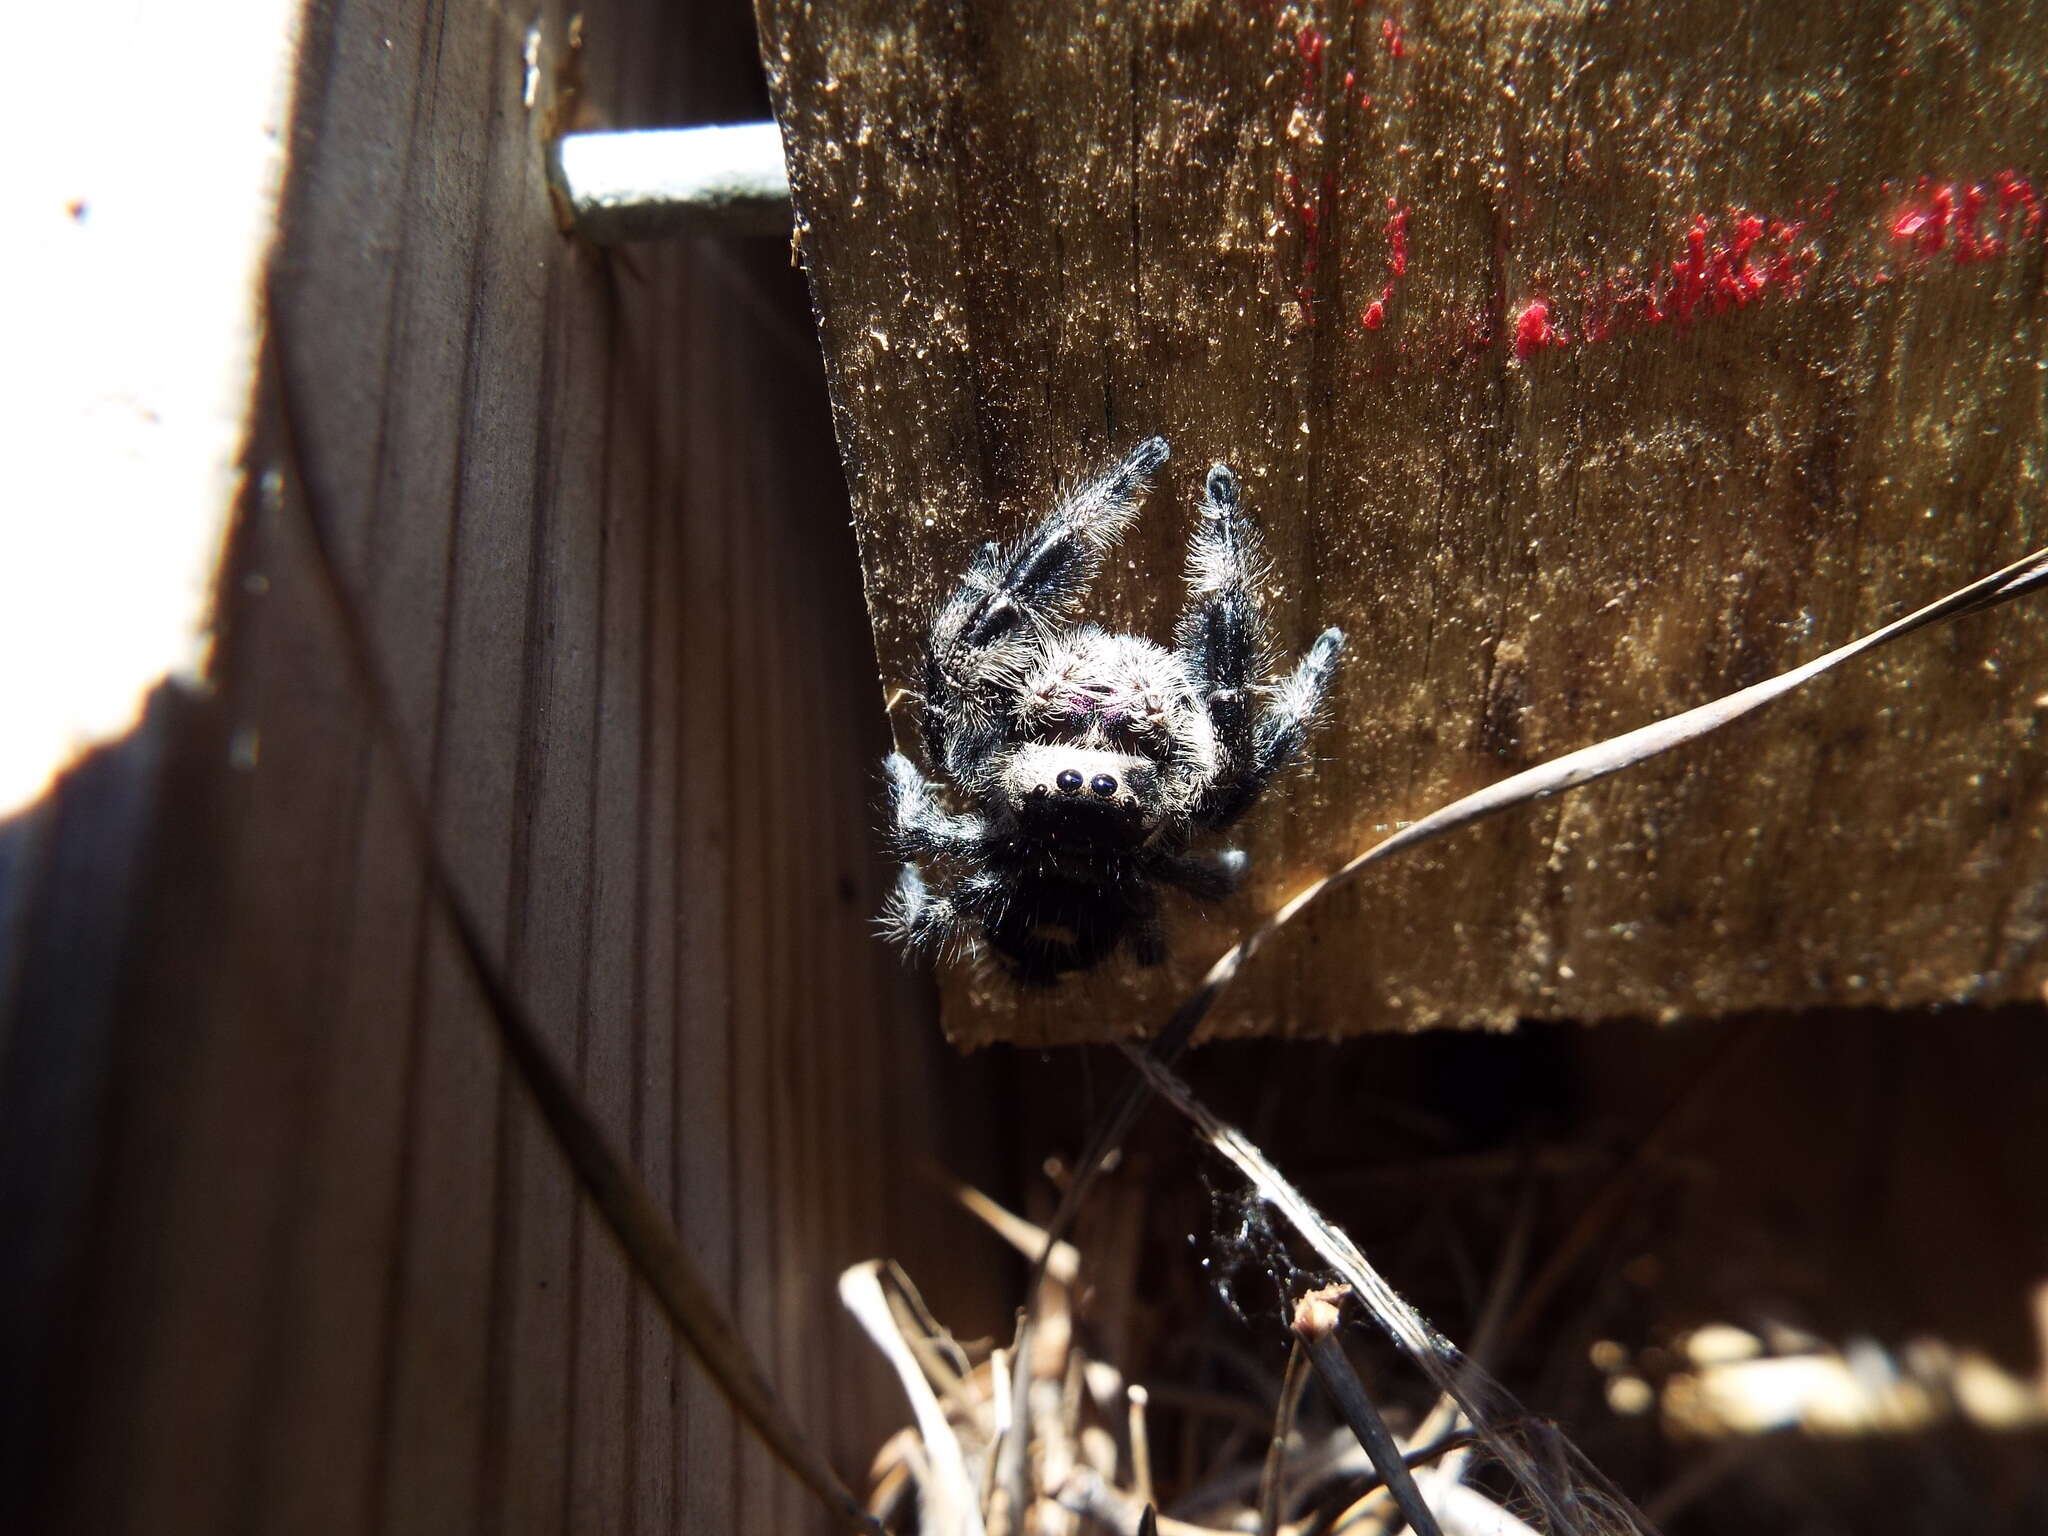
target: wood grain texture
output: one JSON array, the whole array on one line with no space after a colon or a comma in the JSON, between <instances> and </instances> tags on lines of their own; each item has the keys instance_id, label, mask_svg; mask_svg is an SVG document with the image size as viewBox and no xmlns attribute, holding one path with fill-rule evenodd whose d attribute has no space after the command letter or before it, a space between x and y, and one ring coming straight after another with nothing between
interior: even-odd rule
<instances>
[{"instance_id":1,"label":"wood grain texture","mask_svg":"<svg viewBox=\"0 0 2048 1536\"><path fill-rule=\"evenodd\" d=\"M969 968L946 979L945 1025L956 1041L1065 1041L1153 1028L1235 930L1391 828L1508 771L1759 680L2037 545L2044 415L2048 18L2038 6L1805 8L1720 0L1661 5L1224 3L1110 7L887 0L828 7L756 0L796 193L887 690L916 684L923 621L980 540L1017 533L1061 487L1160 432L1176 450L1095 602L1101 618L1164 637L1178 608L1181 553L1206 465L1232 463L1275 559L1269 605L1290 651L1334 621L1352 641L1313 760L1248 826L1255 876L1232 905L1178 916L1174 963L1025 997ZM1440 1024L2033 997L2048 974L2048 873L2040 721L2048 635L2019 611L1923 640L1670 763L1464 835L1337 898L1261 958L1216 1028L1312 1037ZM898 739L914 741L914 699L896 709Z\"/></svg>"},{"instance_id":2,"label":"wood grain texture","mask_svg":"<svg viewBox=\"0 0 2048 1536\"><path fill-rule=\"evenodd\" d=\"M832 1299L840 1266L898 1252L956 1297L984 1295L999 1256L928 1251L907 1171L947 1151L942 1104L963 1078L932 1029L929 1000L869 931L886 877L870 845L875 761L885 745L815 346L783 242L695 243L608 259L563 239L547 202L540 151L568 60L569 8L541 7L536 99L526 102L526 20L468 0L427 7L378 2L310 9L245 503L221 584L212 694L166 693L142 736L91 761L0 838L0 1178L4 1362L0 1523L10 1530L384 1532L797 1530L822 1519L742 1431L639 1289L512 1077L424 881L400 805L405 779L425 790L454 875L604 1126L670 1210L800 1420L851 1479L901 1411ZM744 10L584 7L583 106L596 122L725 121L763 111L752 29ZM397 754L372 727L299 526L310 515L328 528L397 699Z\"/></svg>"}]
</instances>

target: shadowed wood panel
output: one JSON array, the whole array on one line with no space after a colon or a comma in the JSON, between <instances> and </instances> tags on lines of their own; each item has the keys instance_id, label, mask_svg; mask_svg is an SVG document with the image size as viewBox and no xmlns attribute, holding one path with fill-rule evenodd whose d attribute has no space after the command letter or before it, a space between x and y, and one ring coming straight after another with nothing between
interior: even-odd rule
<instances>
[{"instance_id":1,"label":"shadowed wood panel","mask_svg":"<svg viewBox=\"0 0 2048 1536\"><path fill-rule=\"evenodd\" d=\"M543 6L531 38L494 7L378 4L310 10L245 505L222 575L212 694L165 693L138 739L92 761L0 837L0 1095L9 1232L6 1411L9 1530L626 1531L801 1529L819 1517L745 1433L643 1294L506 1067L405 827L402 784L422 787L455 877L561 1062L678 1225L796 1414L850 1479L901 1413L885 1373L839 1316L831 1283L844 1263L892 1252L964 1298L987 1293L975 1258L919 1253L927 1199L904 1194L909 1170L946 1149L945 1106L963 1080L937 1044L927 999L870 933L884 882L869 845L881 719L814 343L782 243L694 243L605 259L558 234L543 184L541 143L570 73L592 120L646 125L758 115L759 71L745 13L585 7L575 62L567 7ZM358 692L299 523L310 515L328 529L395 695L395 757Z\"/></svg>"},{"instance_id":2,"label":"shadowed wood panel","mask_svg":"<svg viewBox=\"0 0 2048 1536\"><path fill-rule=\"evenodd\" d=\"M2048 26L2023 2L1939 12L1908 6L1189 3L1114 7L893 0L828 7L759 0L888 690L917 688L927 616L983 539L1013 537L1064 488L1159 432L1175 450L1093 603L1103 621L1164 638L1181 603L1182 556L1206 466L1231 462L1269 542L1276 640L1292 654L1332 622L1351 640L1311 762L1247 823L1248 891L1204 914L1175 898L1172 964L1024 996L970 965L947 978L946 1027L960 1041L1094 1039L1154 1026L1237 929L1396 826L1508 772L1761 679L2025 553L2041 530ZM1261 956L1217 1022L1218 1030L1318 1036L1445 1023L2033 997L2048 974L2040 709L2048 644L2031 616L2013 612L1926 638L1675 761L1463 835L1341 893ZM914 698L896 709L898 738L914 742Z\"/></svg>"}]
</instances>

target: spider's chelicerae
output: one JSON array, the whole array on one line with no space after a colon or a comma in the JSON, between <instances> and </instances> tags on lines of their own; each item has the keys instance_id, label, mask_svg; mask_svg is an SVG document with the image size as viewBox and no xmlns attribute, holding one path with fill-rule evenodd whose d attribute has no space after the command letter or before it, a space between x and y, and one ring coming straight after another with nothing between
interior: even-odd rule
<instances>
[{"instance_id":1,"label":"spider's chelicerae","mask_svg":"<svg viewBox=\"0 0 2048 1536\"><path fill-rule=\"evenodd\" d=\"M1266 687L1266 627L1258 588L1264 576L1255 531L1241 510L1237 479L1225 465L1213 466L1188 558L1189 604L1175 630L1175 649L1075 620L1085 590L1132 519L1145 481L1169 455L1165 439L1151 438L1116 469L1066 499L1015 547L984 545L931 627L922 729L930 762L973 806L952 810L918 767L899 753L887 759L895 851L906 861L883 921L890 934L914 951L977 947L984 938L1018 981L1041 984L1095 965L1126 942L1144 965L1164 958L1158 887L1170 885L1201 899L1224 896L1238 883L1246 858L1238 849L1195 850L1197 838L1235 823L1301 749L1344 644L1340 630L1326 629L1286 679Z\"/></svg>"}]
</instances>

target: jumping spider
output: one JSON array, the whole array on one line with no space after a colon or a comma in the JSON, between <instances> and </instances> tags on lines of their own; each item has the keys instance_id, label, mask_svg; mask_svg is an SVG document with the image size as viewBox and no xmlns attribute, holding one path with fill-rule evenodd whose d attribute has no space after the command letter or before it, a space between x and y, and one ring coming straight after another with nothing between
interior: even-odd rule
<instances>
[{"instance_id":1,"label":"jumping spider","mask_svg":"<svg viewBox=\"0 0 2048 1536\"><path fill-rule=\"evenodd\" d=\"M1241 850L1189 851L1195 839L1236 822L1301 748L1344 644L1339 629L1326 629L1286 680L1265 688L1266 629L1258 588L1264 573L1254 530L1240 510L1238 481L1225 465L1213 466L1187 560L1190 603L1175 629L1175 650L1074 620L1089 583L1136 514L1136 497L1170 450L1155 436L1117 468L1064 501L1014 548L984 544L931 628L921 722L929 762L974 803L972 812L949 811L932 783L901 753L887 759L895 852L906 861L883 919L887 932L913 952L967 946L984 936L1017 981L1042 985L1097 964L1127 939L1141 965L1164 958L1157 886L1170 885L1203 900L1233 890L1246 864Z\"/></svg>"}]
</instances>

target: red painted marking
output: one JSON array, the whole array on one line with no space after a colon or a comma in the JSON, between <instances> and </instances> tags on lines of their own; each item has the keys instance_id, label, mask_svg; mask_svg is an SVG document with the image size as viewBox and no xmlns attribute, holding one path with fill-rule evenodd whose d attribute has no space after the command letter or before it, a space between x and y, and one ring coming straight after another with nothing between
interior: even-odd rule
<instances>
[{"instance_id":1,"label":"red painted marking","mask_svg":"<svg viewBox=\"0 0 2048 1536\"><path fill-rule=\"evenodd\" d=\"M1591 344L1603 342L1632 329L1669 323L1683 330L1700 321L1754 305L1774 296L1796 298L1818 253L1802 240L1805 222L1765 218L1739 211L1720 221L1697 215L1685 232L1683 252L1676 260L1653 265L1645 276L1625 267L1598 278L1585 274L1578 302L1580 316L1576 340Z\"/></svg>"},{"instance_id":2,"label":"red painted marking","mask_svg":"<svg viewBox=\"0 0 2048 1536\"><path fill-rule=\"evenodd\" d=\"M1957 261L1963 263L1995 259L2004 252L2004 240L1996 235L1984 236L1979 234L1976 224L1988 199L1982 186L1973 185L1964 192L1956 227L1957 241Z\"/></svg>"},{"instance_id":3,"label":"red painted marking","mask_svg":"<svg viewBox=\"0 0 2048 1536\"><path fill-rule=\"evenodd\" d=\"M1815 258L1811 250L1800 245L1800 237L1805 225L1803 221L1772 220L1765 235L1766 242L1776 248L1766 268L1767 285L1782 290L1789 296L1798 294L1802 283L1805 270Z\"/></svg>"},{"instance_id":4,"label":"red painted marking","mask_svg":"<svg viewBox=\"0 0 2048 1536\"><path fill-rule=\"evenodd\" d=\"M1792 303L1806 297L1824 258L1814 232L1829 228L1839 190L1830 186L1821 198L1800 204L1792 217L1741 210L1695 215L1679 229L1676 247L1645 266L1536 273L1542 296L1525 293L1496 313L1506 321L1475 318L1459 340L1455 317L1405 316L1401 347L1364 353L1360 362L1382 377L1432 358L1435 366L1463 367L1506 345L1517 359L1528 360L1548 349L1597 344L1657 325L1681 330L1763 304ZM2036 241L2048 240L2048 192L2010 169L1976 182L1921 182L1892 194L1902 199L1876 228L1831 239L1826 271L1831 284L1870 291L1925 273L1931 262L1966 266L2000 261ZM1382 331L1394 319L1393 306L1410 267L1409 209L1387 198L1385 281L1356 317L1363 331ZM1327 174L1319 192L1306 197L1289 181L1291 218L1304 234L1303 274L1313 277L1320 257L1320 238L1337 227L1339 190ZM1890 243L1898 259L1882 262L1869 240Z\"/></svg>"},{"instance_id":5,"label":"red painted marking","mask_svg":"<svg viewBox=\"0 0 2048 1536\"><path fill-rule=\"evenodd\" d=\"M2043 219L2043 209L2030 184L2007 171L2001 172L1994 179L1998 188L1999 202L1998 217L2001 229L2008 229L2013 215L2017 212L2024 213L2024 230L2017 238L2032 239L2040 229Z\"/></svg>"},{"instance_id":6,"label":"red painted marking","mask_svg":"<svg viewBox=\"0 0 2048 1536\"><path fill-rule=\"evenodd\" d=\"M1385 227L1390 247L1387 262L1388 275L1377 299L1367 305L1360 315L1360 323L1367 330L1380 330L1386 321L1388 308L1395 296L1397 285L1408 269L1408 249L1407 236L1409 213L1395 198L1389 197L1386 201L1390 214Z\"/></svg>"},{"instance_id":7,"label":"red painted marking","mask_svg":"<svg viewBox=\"0 0 2048 1536\"><path fill-rule=\"evenodd\" d=\"M1913 242L1922 253L1931 255L1945 247L1952 214L1952 190L1943 186L1935 191L1930 209L1909 209L1893 224L1891 233L1894 240Z\"/></svg>"},{"instance_id":8,"label":"red painted marking","mask_svg":"<svg viewBox=\"0 0 2048 1536\"><path fill-rule=\"evenodd\" d=\"M1327 36L1312 25L1303 25L1296 36L1295 47L1303 66L1303 76L1301 90L1303 102L1308 103L1313 96L1322 71L1328 41Z\"/></svg>"},{"instance_id":9,"label":"red painted marking","mask_svg":"<svg viewBox=\"0 0 2048 1536\"><path fill-rule=\"evenodd\" d=\"M1732 234L1715 241L1713 228L1704 217L1696 218L1687 235L1687 256L1670 266L1671 284L1656 307L1683 329L1703 314L1718 314L1748 306L1764 297L1772 285L1769 270L1754 267L1750 256L1767 231L1766 221L1751 215L1737 216ZM1788 270L1785 280L1797 284L1797 272Z\"/></svg>"},{"instance_id":10,"label":"red painted marking","mask_svg":"<svg viewBox=\"0 0 2048 1536\"><path fill-rule=\"evenodd\" d=\"M1920 183L1919 200L1899 213L1890 226L1890 238L1924 261L1948 250L1957 266L2001 259L2019 244L2035 237L2041 228L2044 210L2030 183L2007 170L1992 178L1995 194L1980 183L1965 185Z\"/></svg>"},{"instance_id":11,"label":"red painted marking","mask_svg":"<svg viewBox=\"0 0 2048 1536\"><path fill-rule=\"evenodd\" d=\"M1551 324L1549 303L1542 299L1532 299L1521 309L1514 322L1514 350L1517 358L1528 359L1547 347L1566 345L1566 337Z\"/></svg>"},{"instance_id":12,"label":"red painted marking","mask_svg":"<svg viewBox=\"0 0 2048 1536\"><path fill-rule=\"evenodd\" d=\"M1327 44L1327 37L1312 25L1304 25L1299 31L1296 41L1297 51L1305 63L1320 71Z\"/></svg>"}]
</instances>

